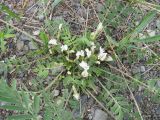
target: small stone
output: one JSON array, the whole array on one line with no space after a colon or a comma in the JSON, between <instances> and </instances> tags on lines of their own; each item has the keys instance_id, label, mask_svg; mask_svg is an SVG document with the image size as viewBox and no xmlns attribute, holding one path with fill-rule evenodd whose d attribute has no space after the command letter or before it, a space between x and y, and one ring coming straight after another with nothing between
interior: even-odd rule
<instances>
[{"instance_id":1,"label":"small stone","mask_svg":"<svg viewBox=\"0 0 160 120\"><path fill-rule=\"evenodd\" d=\"M140 95L135 95L135 100L136 98L137 103L140 103L138 104L142 103L143 99L142 101L142 96Z\"/></svg>"},{"instance_id":2,"label":"small stone","mask_svg":"<svg viewBox=\"0 0 160 120\"><path fill-rule=\"evenodd\" d=\"M27 36L24 34L23 34L20 36L20 40L23 41L30 41L31 39Z\"/></svg>"},{"instance_id":3,"label":"small stone","mask_svg":"<svg viewBox=\"0 0 160 120\"><path fill-rule=\"evenodd\" d=\"M160 29L160 20L157 20L156 23L157 28Z\"/></svg>"},{"instance_id":4,"label":"small stone","mask_svg":"<svg viewBox=\"0 0 160 120\"><path fill-rule=\"evenodd\" d=\"M94 114L93 120L107 120L108 119L108 115L103 111L99 109L96 109L95 112L95 116Z\"/></svg>"},{"instance_id":5,"label":"small stone","mask_svg":"<svg viewBox=\"0 0 160 120\"><path fill-rule=\"evenodd\" d=\"M76 119L80 117L80 110L79 109L75 109L74 111L73 109L73 117Z\"/></svg>"},{"instance_id":6,"label":"small stone","mask_svg":"<svg viewBox=\"0 0 160 120\"><path fill-rule=\"evenodd\" d=\"M158 80L157 83L158 87L160 87L160 80Z\"/></svg>"},{"instance_id":7,"label":"small stone","mask_svg":"<svg viewBox=\"0 0 160 120\"><path fill-rule=\"evenodd\" d=\"M27 45L25 45L23 49L24 51L28 51L29 49Z\"/></svg>"},{"instance_id":8,"label":"small stone","mask_svg":"<svg viewBox=\"0 0 160 120\"><path fill-rule=\"evenodd\" d=\"M29 42L28 46L30 50L36 50L38 48L32 43L34 42Z\"/></svg>"},{"instance_id":9,"label":"small stone","mask_svg":"<svg viewBox=\"0 0 160 120\"><path fill-rule=\"evenodd\" d=\"M156 35L156 31L151 30L147 30L148 35L151 37L152 37Z\"/></svg>"},{"instance_id":10,"label":"small stone","mask_svg":"<svg viewBox=\"0 0 160 120\"><path fill-rule=\"evenodd\" d=\"M104 9L104 8L103 4L98 3L97 6L97 10L98 12L102 12Z\"/></svg>"},{"instance_id":11,"label":"small stone","mask_svg":"<svg viewBox=\"0 0 160 120\"><path fill-rule=\"evenodd\" d=\"M155 111L157 115L160 115L160 105L158 108L157 107Z\"/></svg>"},{"instance_id":12,"label":"small stone","mask_svg":"<svg viewBox=\"0 0 160 120\"><path fill-rule=\"evenodd\" d=\"M38 19L42 22L43 22L45 17L44 16L43 14L42 14L38 16Z\"/></svg>"},{"instance_id":13,"label":"small stone","mask_svg":"<svg viewBox=\"0 0 160 120\"><path fill-rule=\"evenodd\" d=\"M24 46L24 42L22 41L17 41L16 48L17 46L17 50L22 50Z\"/></svg>"},{"instance_id":14,"label":"small stone","mask_svg":"<svg viewBox=\"0 0 160 120\"><path fill-rule=\"evenodd\" d=\"M33 35L38 36L40 34L40 30L35 30L37 31L33 31Z\"/></svg>"},{"instance_id":15,"label":"small stone","mask_svg":"<svg viewBox=\"0 0 160 120\"><path fill-rule=\"evenodd\" d=\"M140 69L141 72L145 72L145 66L141 66Z\"/></svg>"},{"instance_id":16,"label":"small stone","mask_svg":"<svg viewBox=\"0 0 160 120\"><path fill-rule=\"evenodd\" d=\"M60 91L58 90L54 90L53 92L53 96L56 97L59 95Z\"/></svg>"}]
</instances>

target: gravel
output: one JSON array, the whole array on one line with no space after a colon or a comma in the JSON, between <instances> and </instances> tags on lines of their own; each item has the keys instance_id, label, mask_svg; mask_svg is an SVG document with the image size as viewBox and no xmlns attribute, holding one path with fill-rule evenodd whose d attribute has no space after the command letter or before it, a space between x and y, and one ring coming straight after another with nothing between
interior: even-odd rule
<instances>
[{"instance_id":1,"label":"gravel","mask_svg":"<svg viewBox=\"0 0 160 120\"><path fill-rule=\"evenodd\" d=\"M92 120L109 120L108 117L108 115L103 111L99 109L96 109Z\"/></svg>"},{"instance_id":2,"label":"gravel","mask_svg":"<svg viewBox=\"0 0 160 120\"><path fill-rule=\"evenodd\" d=\"M18 51L22 50L24 46L24 42L19 40L18 39L16 46Z\"/></svg>"}]
</instances>

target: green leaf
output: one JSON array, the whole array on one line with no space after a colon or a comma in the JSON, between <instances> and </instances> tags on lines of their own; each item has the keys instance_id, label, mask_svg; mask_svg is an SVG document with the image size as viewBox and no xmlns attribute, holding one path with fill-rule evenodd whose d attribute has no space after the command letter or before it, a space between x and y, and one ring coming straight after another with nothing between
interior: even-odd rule
<instances>
[{"instance_id":1,"label":"green leaf","mask_svg":"<svg viewBox=\"0 0 160 120\"><path fill-rule=\"evenodd\" d=\"M5 34L4 37L6 39L15 37L15 35L13 34Z\"/></svg>"},{"instance_id":2,"label":"green leaf","mask_svg":"<svg viewBox=\"0 0 160 120\"><path fill-rule=\"evenodd\" d=\"M0 106L1 109L14 110L20 111L24 111L25 109L21 106L9 105L2 105L4 106Z\"/></svg>"},{"instance_id":3,"label":"green leaf","mask_svg":"<svg viewBox=\"0 0 160 120\"><path fill-rule=\"evenodd\" d=\"M20 19L20 17L6 6L4 4L0 3L0 10L6 13L11 17L18 19Z\"/></svg>"},{"instance_id":4,"label":"green leaf","mask_svg":"<svg viewBox=\"0 0 160 120\"><path fill-rule=\"evenodd\" d=\"M126 46L129 42L130 44L130 40L131 42L132 40L136 35L136 34L140 32L152 21L156 14L156 12L155 11L152 11L148 12L148 13L143 19L139 25L134 29L134 31L129 34L121 40L119 44L121 49L122 48L124 47L122 46Z\"/></svg>"},{"instance_id":5,"label":"green leaf","mask_svg":"<svg viewBox=\"0 0 160 120\"><path fill-rule=\"evenodd\" d=\"M142 39L133 39L129 42L142 42L146 43L153 42L160 41L160 35L157 35L155 36Z\"/></svg>"},{"instance_id":6,"label":"green leaf","mask_svg":"<svg viewBox=\"0 0 160 120\"><path fill-rule=\"evenodd\" d=\"M41 31L39 36L40 38L43 42L46 48L48 48L48 43L49 39L46 33L42 31Z\"/></svg>"},{"instance_id":7,"label":"green leaf","mask_svg":"<svg viewBox=\"0 0 160 120\"><path fill-rule=\"evenodd\" d=\"M15 101L17 100L10 98L12 97L8 98L0 95L0 101L5 102L14 103L18 103L18 101Z\"/></svg>"},{"instance_id":8,"label":"green leaf","mask_svg":"<svg viewBox=\"0 0 160 120\"><path fill-rule=\"evenodd\" d=\"M152 11L148 12L146 16L145 16L141 22L133 32L132 34L135 34L140 32L153 20L156 14L156 11Z\"/></svg>"},{"instance_id":9,"label":"green leaf","mask_svg":"<svg viewBox=\"0 0 160 120\"><path fill-rule=\"evenodd\" d=\"M62 0L54 0L53 4L52 5L54 9Z\"/></svg>"},{"instance_id":10,"label":"green leaf","mask_svg":"<svg viewBox=\"0 0 160 120\"><path fill-rule=\"evenodd\" d=\"M38 113L40 109L40 97L36 95L34 97L34 101L33 108L35 113Z\"/></svg>"},{"instance_id":11,"label":"green leaf","mask_svg":"<svg viewBox=\"0 0 160 120\"><path fill-rule=\"evenodd\" d=\"M28 114L21 114L23 115L18 115L10 116L6 119L8 120L29 120L33 118L33 116Z\"/></svg>"}]
</instances>

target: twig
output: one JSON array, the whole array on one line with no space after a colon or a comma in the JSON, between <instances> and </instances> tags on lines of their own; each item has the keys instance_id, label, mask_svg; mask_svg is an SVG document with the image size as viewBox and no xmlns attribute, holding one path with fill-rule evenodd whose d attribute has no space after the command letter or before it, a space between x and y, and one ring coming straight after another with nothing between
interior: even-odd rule
<instances>
[{"instance_id":1,"label":"twig","mask_svg":"<svg viewBox=\"0 0 160 120\"><path fill-rule=\"evenodd\" d=\"M141 118L141 120L144 120L141 112L137 102L128 84L125 78L125 82L127 86L127 87L129 90L134 102L139 114Z\"/></svg>"},{"instance_id":2,"label":"twig","mask_svg":"<svg viewBox=\"0 0 160 120\"><path fill-rule=\"evenodd\" d=\"M90 91L86 89L86 92L99 104L111 117L115 120L115 118L113 114L107 109L101 104L103 103L100 103L97 99Z\"/></svg>"},{"instance_id":3,"label":"twig","mask_svg":"<svg viewBox=\"0 0 160 120\"><path fill-rule=\"evenodd\" d=\"M35 37L24 31L16 27L5 21L1 19L0 18L0 22L1 22L11 27L17 31L22 33L31 38L35 41L42 44L44 43L39 39L38 39Z\"/></svg>"},{"instance_id":4,"label":"twig","mask_svg":"<svg viewBox=\"0 0 160 120\"><path fill-rule=\"evenodd\" d=\"M63 69L56 77L44 90L45 91L46 91L51 87L57 82L59 77L60 77L63 72Z\"/></svg>"}]
</instances>

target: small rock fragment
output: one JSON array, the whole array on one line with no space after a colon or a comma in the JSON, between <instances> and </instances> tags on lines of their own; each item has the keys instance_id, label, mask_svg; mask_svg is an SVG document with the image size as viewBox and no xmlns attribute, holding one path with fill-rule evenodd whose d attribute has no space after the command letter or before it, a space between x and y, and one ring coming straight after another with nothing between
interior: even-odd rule
<instances>
[{"instance_id":1,"label":"small rock fragment","mask_svg":"<svg viewBox=\"0 0 160 120\"><path fill-rule=\"evenodd\" d=\"M35 30L37 31L33 31L33 35L38 36L40 34L40 30Z\"/></svg>"},{"instance_id":2,"label":"small rock fragment","mask_svg":"<svg viewBox=\"0 0 160 120\"><path fill-rule=\"evenodd\" d=\"M31 39L27 36L24 34L23 34L20 36L20 40L23 41L30 41Z\"/></svg>"},{"instance_id":3,"label":"small rock fragment","mask_svg":"<svg viewBox=\"0 0 160 120\"><path fill-rule=\"evenodd\" d=\"M53 92L53 96L56 97L59 95L60 91L58 90L54 90Z\"/></svg>"},{"instance_id":4,"label":"small rock fragment","mask_svg":"<svg viewBox=\"0 0 160 120\"><path fill-rule=\"evenodd\" d=\"M140 69L141 72L145 72L145 66L141 66Z\"/></svg>"},{"instance_id":5,"label":"small rock fragment","mask_svg":"<svg viewBox=\"0 0 160 120\"><path fill-rule=\"evenodd\" d=\"M39 21L43 22L45 17L44 16L43 14L42 14L38 16Z\"/></svg>"},{"instance_id":6,"label":"small rock fragment","mask_svg":"<svg viewBox=\"0 0 160 120\"><path fill-rule=\"evenodd\" d=\"M30 50L36 50L38 48L32 43L34 42L29 42L29 44L28 45Z\"/></svg>"},{"instance_id":7,"label":"small rock fragment","mask_svg":"<svg viewBox=\"0 0 160 120\"><path fill-rule=\"evenodd\" d=\"M151 30L147 30L148 35L151 37L152 37L156 35L156 31Z\"/></svg>"},{"instance_id":8,"label":"small rock fragment","mask_svg":"<svg viewBox=\"0 0 160 120\"><path fill-rule=\"evenodd\" d=\"M23 51L28 51L29 49L27 45L25 45L23 49L25 50Z\"/></svg>"},{"instance_id":9,"label":"small rock fragment","mask_svg":"<svg viewBox=\"0 0 160 120\"><path fill-rule=\"evenodd\" d=\"M94 114L93 120L108 120L108 115L103 111L99 109L96 109L95 112L95 116Z\"/></svg>"},{"instance_id":10,"label":"small rock fragment","mask_svg":"<svg viewBox=\"0 0 160 120\"><path fill-rule=\"evenodd\" d=\"M24 42L22 41L17 41L16 48L17 46L17 50L22 50L24 46Z\"/></svg>"},{"instance_id":11,"label":"small rock fragment","mask_svg":"<svg viewBox=\"0 0 160 120\"><path fill-rule=\"evenodd\" d=\"M160 80L158 80L157 83L158 87L160 87Z\"/></svg>"}]
</instances>

